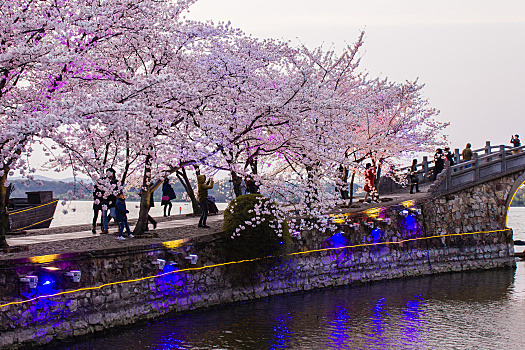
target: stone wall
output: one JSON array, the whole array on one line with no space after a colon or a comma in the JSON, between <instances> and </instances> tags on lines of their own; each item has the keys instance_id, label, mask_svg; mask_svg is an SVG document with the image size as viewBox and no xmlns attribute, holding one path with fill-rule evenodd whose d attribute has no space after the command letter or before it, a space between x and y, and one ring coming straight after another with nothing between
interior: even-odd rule
<instances>
[{"instance_id":1,"label":"stone wall","mask_svg":"<svg viewBox=\"0 0 525 350\"><path fill-rule=\"evenodd\" d=\"M421 204L424 211L426 230L438 234L484 231L502 229L506 228L507 205L509 200L513 195L511 190L520 174L512 174L507 176L490 181L485 182L472 187L468 187L436 198L432 198Z\"/></svg>"},{"instance_id":2,"label":"stone wall","mask_svg":"<svg viewBox=\"0 0 525 350\"><path fill-rule=\"evenodd\" d=\"M176 268L181 271L159 277L104 286L96 289L84 290L0 308L0 348L15 348L45 343L156 317L170 312L187 310L281 294L363 282L464 270L515 266L511 230L471 235L424 238L447 232L458 233L449 223L463 224L462 228L491 227L501 222L496 218L492 221L483 217L453 209L460 199L466 201L466 196L427 202L409 209L397 206L346 216L338 221L340 226L336 233L307 231L301 233L301 239L295 239L289 253L300 253L283 257L227 265L216 253L225 240L219 233L186 241L167 242L159 245L55 256L52 261L21 259L4 262L0 266L0 304L21 299L24 288L19 282L20 275L49 273L42 266L52 266L60 269L52 273L59 275L60 290L70 290L156 275L158 271L153 262L160 258L177 263ZM82 280L77 285L66 279L60 271L72 270L82 270ZM187 258L188 254L198 254L197 264L191 265ZM494 208L492 203L482 203L488 212ZM443 215L448 218L442 222L437 219ZM31 297L31 291L26 291L25 298ZM351 223L360 223L356 230ZM460 212L461 217L457 218L455 212Z\"/></svg>"}]
</instances>

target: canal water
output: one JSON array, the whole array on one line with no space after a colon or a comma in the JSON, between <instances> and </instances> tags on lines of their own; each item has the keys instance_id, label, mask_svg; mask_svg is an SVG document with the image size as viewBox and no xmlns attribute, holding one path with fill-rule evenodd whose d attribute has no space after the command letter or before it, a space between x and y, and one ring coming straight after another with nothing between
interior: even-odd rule
<instances>
[{"instance_id":1,"label":"canal water","mask_svg":"<svg viewBox=\"0 0 525 350\"><path fill-rule=\"evenodd\" d=\"M454 273L416 278L394 280L277 297L168 316L148 323L142 323L60 343L46 348L61 349L228 349L403 349L423 350L449 349L516 350L525 349L525 263L519 260L517 269L501 269L485 271ZM525 208L511 208L508 225L514 229L516 239L525 240Z\"/></svg>"}]
</instances>

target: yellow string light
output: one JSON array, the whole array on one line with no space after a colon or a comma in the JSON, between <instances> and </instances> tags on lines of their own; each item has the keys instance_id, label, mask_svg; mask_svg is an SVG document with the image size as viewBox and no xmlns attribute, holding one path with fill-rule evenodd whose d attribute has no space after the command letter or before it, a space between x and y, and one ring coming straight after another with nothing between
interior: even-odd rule
<instances>
[{"instance_id":1,"label":"yellow string light","mask_svg":"<svg viewBox=\"0 0 525 350\"><path fill-rule=\"evenodd\" d=\"M204 266L171 271L169 272L157 275L122 281L108 283L93 287L87 287L74 290L61 292L49 295L37 296L37 297L22 301L16 301L0 305L0 308L6 307L12 305L17 305L26 303L45 298L49 298L84 291L101 289L101 288L113 285L136 282L142 281L155 278L163 277L171 274L190 271L195 271L240 263L251 262L265 259L274 258L274 256L266 256L268 257L241 260ZM505 229L503 229L488 231L480 231L469 233L463 233L439 235L426 237L420 237L402 240L398 242L384 242L360 244L339 247L325 248L293 253L287 255L296 255L307 254L317 252L339 250L351 248L393 244L401 244L407 242L437 238L458 236L502 232L509 230L509 228Z\"/></svg>"}]
</instances>

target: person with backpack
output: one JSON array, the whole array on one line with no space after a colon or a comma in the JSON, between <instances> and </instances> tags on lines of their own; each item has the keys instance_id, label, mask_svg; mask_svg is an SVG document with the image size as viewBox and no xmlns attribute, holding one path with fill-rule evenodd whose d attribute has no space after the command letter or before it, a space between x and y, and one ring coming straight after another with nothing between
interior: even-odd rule
<instances>
[{"instance_id":1,"label":"person with backpack","mask_svg":"<svg viewBox=\"0 0 525 350\"><path fill-rule=\"evenodd\" d=\"M172 186L169 183L169 178L165 177L162 188L162 199L161 204L164 208L164 217L169 217L171 213L172 205L171 200L173 200L177 197L174 191Z\"/></svg>"}]
</instances>

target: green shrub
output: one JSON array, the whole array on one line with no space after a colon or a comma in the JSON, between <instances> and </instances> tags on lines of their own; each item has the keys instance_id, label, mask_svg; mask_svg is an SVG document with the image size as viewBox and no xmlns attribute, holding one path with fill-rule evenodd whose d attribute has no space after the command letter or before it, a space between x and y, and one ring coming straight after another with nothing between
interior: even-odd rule
<instances>
[{"instance_id":1,"label":"green shrub","mask_svg":"<svg viewBox=\"0 0 525 350\"><path fill-rule=\"evenodd\" d=\"M254 227L245 223L256 217L254 209L256 205L264 204L262 208L277 209L277 205L265 197L259 194L246 194L233 199L229 204L224 213L223 230L225 237L224 252L224 256L227 261L234 261L248 259L261 258L269 256L278 256L287 252L291 239L286 221L282 223L280 237L277 228L277 220L275 216L271 214L264 214L259 216L261 222ZM245 227L238 232L236 236L237 230L241 226Z\"/></svg>"}]
</instances>

